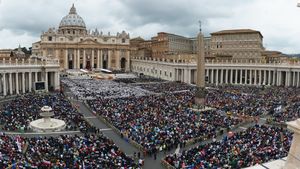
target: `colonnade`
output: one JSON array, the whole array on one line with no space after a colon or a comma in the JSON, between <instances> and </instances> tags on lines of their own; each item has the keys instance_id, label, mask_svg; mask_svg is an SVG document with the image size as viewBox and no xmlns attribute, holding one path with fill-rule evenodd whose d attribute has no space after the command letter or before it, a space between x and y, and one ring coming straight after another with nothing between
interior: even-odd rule
<instances>
[{"instance_id":1,"label":"colonnade","mask_svg":"<svg viewBox=\"0 0 300 169\"><path fill-rule=\"evenodd\" d=\"M37 82L41 82L45 91L52 90L58 90L60 87L60 81L59 62L56 60L45 60L31 59L23 60L19 61L18 59L14 60L8 59L10 60L4 60L4 59L0 61L0 95L4 96L9 95L21 94L31 92L36 89L34 84Z\"/></svg>"},{"instance_id":2,"label":"colonnade","mask_svg":"<svg viewBox=\"0 0 300 169\"><path fill-rule=\"evenodd\" d=\"M205 72L206 74L207 83L212 83L217 85L220 84L230 84L263 85L269 85L280 86L284 85L285 86L290 86L299 87L300 83L300 70L294 70L286 69L288 70L282 69L267 69L269 68L261 69L255 69L231 68L225 69L211 68L207 68Z\"/></svg>"},{"instance_id":3,"label":"colonnade","mask_svg":"<svg viewBox=\"0 0 300 169\"><path fill-rule=\"evenodd\" d=\"M223 84L253 85L264 85L283 86L287 86L300 87L300 62L294 63L244 63L222 62L205 62L205 69L206 83L214 84L218 85ZM131 71L167 80L175 81L179 81L191 84L195 84L197 78L196 67L196 63L184 63L161 61L156 60L138 59L131 59Z\"/></svg>"}]
</instances>

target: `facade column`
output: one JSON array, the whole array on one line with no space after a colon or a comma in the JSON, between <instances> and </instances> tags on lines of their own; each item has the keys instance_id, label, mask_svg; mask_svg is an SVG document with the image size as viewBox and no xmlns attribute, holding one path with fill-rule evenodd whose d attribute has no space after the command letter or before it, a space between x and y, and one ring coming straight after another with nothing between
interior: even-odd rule
<instances>
[{"instance_id":1,"label":"facade column","mask_svg":"<svg viewBox=\"0 0 300 169\"><path fill-rule=\"evenodd\" d=\"M78 63L77 58L77 49L74 49L73 52L73 69L77 69L77 61Z\"/></svg>"},{"instance_id":2,"label":"facade column","mask_svg":"<svg viewBox=\"0 0 300 169\"><path fill-rule=\"evenodd\" d=\"M231 69L230 72L230 84L233 84L233 69Z\"/></svg>"},{"instance_id":3,"label":"facade column","mask_svg":"<svg viewBox=\"0 0 300 169\"><path fill-rule=\"evenodd\" d=\"M77 63L76 61L77 65L77 69L80 69L80 49L77 49L77 57L76 55L77 59Z\"/></svg>"},{"instance_id":4,"label":"facade column","mask_svg":"<svg viewBox=\"0 0 300 169\"><path fill-rule=\"evenodd\" d=\"M91 67L92 69L95 68L94 65L94 55L95 57L94 53L95 55L94 51L96 50L92 49L91 63Z\"/></svg>"},{"instance_id":5,"label":"facade column","mask_svg":"<svg viewBox=\"0 0 300 169\"><path fill-rule=\"evenodd\" d=\"M12 87L12 73L9 73L9 90L11 96L13 94Z\"/></svg>"},{"instance_id":6,"label":"facade column","mask_svg":"<svg viewBox=\"0 0 300 169\"><path fill-rule=\"evenodd\" d=\"M84 48L83 51L83 69L86 69L86 52Z\"/></svg>"},{"instance_id":7,"label":"facade column","mask_svg":"<svg viewBox=\"0 0 300 169\"><path fill-rule=\"evenodd\" d=\"M19 73L17 72L15 73L16 81L15 79L16 83L16 94L19 94L19 75L18 77Z\"/></svg>"},{"instance_id":8,"label":"facade column","mask_svg":"<svg viewBox=\"0 0 300 169\"><path fill-rule=\"evenodd\" d=\"M257 85L257 70L255 68L254 73L254 85Z\"/></svg>"},{"instance_id":9,"label":"facade column","mask_svg":"<svg viewBox=\"0 0 300 169\"><path fill-rule=\"evenodd\" d=\"M22 72L22 92L24 95L25 91L25 72Z\"/></svg>"},{"instance_id":10,"label":"facade column","mask_svg":"<svg viewBox=\"0 0 300 169\"><path fill-rule=\"evenodd\" d=\"M65 63L64 61L65 65L64 63L64 69L68 69L68 49L66 49L65 58Z\"/></svg>"},{"instance_id":11,"label":"facade column","mask_svg":"<svg viewBox=\"0 0 300 169\"><path fill-rule=\"evenodd\" d=\"M112 51L110 50L108 50L107 64L109 70L111 67L111 58L112 56L111 55Z\"/></svg>"},{"instance_id":12,"label":"facade column","mask_svg":"<svg viewBox=\"0 0 300 169\"><path fill-rule=\"evenodd\" d=\"M33 91L32 90L32 72L29 72L29 92Z\"/></svg>"},{"instance_id":13,"label":"facade column","mask_svg":"<svg viewBox=\"0 0 300 169\"><path fill-rule=\"evenodd\" d=\"M101 50L97 49L97 67L99 70L100 66L100 51Z\"/></svg>"},{"instance_id":14,"label":"facade column","mask_svg":"<svg viewBox=\"0 0 300 169\"><path fill-rule=\"evenodd\" d=\"M48 90L48 73L49 72L45 71L45 88L47 92Z\"/></svg>"},{"instance_id":15,"label":"facade column","mask_svg":"<svg viewBox=\"0 0 300 169\"><path fill-rule=\"evenodd\" d=\"M104 51L100 50L100 61L99 59L100 63L101 64L99 64L101 69L102 67L103 69L103 52Z\"/></svg>"},{"instance_id":16,"label":"facade column","mask_svg":"<svg viewBox=\"0 0 300 169\"><path fill-rule=\"evenodd\" d=\"M2 74L3 88L3 95L6 96L7 94L7 90L6 83L7 85L6 80L6 73L4 73Z\"/></svg>"}]
</instances>

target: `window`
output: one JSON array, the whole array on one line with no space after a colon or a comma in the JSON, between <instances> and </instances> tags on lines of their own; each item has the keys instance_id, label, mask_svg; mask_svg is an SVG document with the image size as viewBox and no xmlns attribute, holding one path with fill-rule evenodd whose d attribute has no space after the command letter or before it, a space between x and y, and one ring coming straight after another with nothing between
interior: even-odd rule
<instances>
[{"instance_id":1,"label":"window","mask_svg":"<svg viewBox=\"0 0 300 169\"><path fill-rule=\"evenodd\" d=\"M52 41L52 36L49 36L48 39L48 41Z\"/></svg>"},{"instance_id":2,"label":"window","mask_svg":"<svg viewBox=\"0 0 300 169\"><path fill-rule=\"evenodd\" d=\"M122 43L125 43L126 42L125 38L122 38Z\"/></svg>"}]
</instances>

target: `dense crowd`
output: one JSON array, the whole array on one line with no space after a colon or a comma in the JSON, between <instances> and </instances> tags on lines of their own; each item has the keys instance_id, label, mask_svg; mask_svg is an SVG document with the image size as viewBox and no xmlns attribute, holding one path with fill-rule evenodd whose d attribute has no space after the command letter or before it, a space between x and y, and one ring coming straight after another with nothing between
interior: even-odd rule
<instances>
[{"instance_id":1,"label":"dense crowd","mask_svg":"<svg viewBox=\"0 0 300 169\"><path fill-rule=\"evenodd\" d=\"M54 114L54 118L66 121L66 130L76 130L78 129L82 131L86 131L90 130L91 126L84 120L83 116L79 113L75 107L73 107L69 100L66 99L63 94L59 93L51 94L38 94L28 93L30 94L21 95L12 100L7 103L2 104L0 111L1 116L0 117L1 130L12 131L21 130L21 129L25 130L29 130L29 123L40 118L41 108L44 106L49 106L53 108Z\"/></svg>"},{"instance_id":2,"label":"dense crowd","mask_svg":"<svg viewBox=\"0 0 300 169\"><path fill-rule=\"evenodd\" d=\"M25 139L21 137L11 137L4 134L5 133L0 133L0 168L3 169L13 165L14 164L20 162L24 162L25 160L25 159L22 153L23 150L25 145Z\"/></svg>"},{"instance_id":3,"label":"dense crowd","mask_svg":"<svg viewBox=\"0 0 300 169\"><path fill-rule=\"evenodd\" d=\"M228 128L241 122L240 119L228 117L222 112L217 111L196 113L189 108L193 105L193 94L189 91L179 93L173 93L158 95L154 95L139 97L135 97L112 99L100 99L87 101L90 107L121 131L123 135L133 140L139 144L149 153L153 153L160 149L168 150L176 146L181 143L183 144L192 139L197 138L211 138L216 136L217 129L221 127Z\"/></svg>"},{"instance_id":4,"label":"dense crowd","mask_svg":"<svg viewBox=\"0 0 300 169\"><path fill-rule=\"evenodd\" d=\"M298 117L297 112L299 112L299 108L297 108L297 101L299 98L298 93L300 92L299 89L292 88L276 87L262 87L238 86L218 86L220 87L208 90L208 96L207 94L206 104L211 107L213 107L236 114L240 114L253 116L270 115L274 116L275 120L286 118L288 116ZM278 113L280 110L286 107L287 109L286 113Z\"/></svg>"},{"instance_id":5,"label":"dense crowd","mask_svg":"<svg viewBox=\"0 0 300 169\"><path fill-rule=\"evenodd\" d=\"M107 80L87 79L77 79L63 78L62 83L69 87L72 92L75 96L77 98L81 99L90 100L98 98L114 98L121 97L138 96L142 96L146 94L147 92L143 90L119 83L115 82L111 80Z\"/></svg>"},{"instance_id":6,"label":"dense crowd","mask_svg":"<svg viewBox=\"0 0 300 169\"><path fill-rule=\"evenodd\" d=\"M292 138L290 132L275 127L263 126L256 125L256 126L248 128L248 129L239 133L236 133L232 136L226 136L220 141L216 142L212 142L208 144L200 145L187 151L184 151L180 154L173 154L166 157L165 161L177 169L182 168L189 168L193 169L200 168L212 168L237 169L255 165L256 164L260 164L268 161L286 157L288 153Z\"/></svg>"},{"instance_id":7,"label":"dense crowd","mask_svg":"<svg viewBox=\"0 0 300 169\"><path fill-rule=\"evenodd\" d=\"M9 167L16 168L37 168L41 169L45 168L74 168L78 169L80 168L91 169L98 168L117 169L115 168L124 169L137 169L142 167L136 164L134 160L125 155L113 142L105 137L101 134L86 134L82 136L63 135L56 137L35 137L26 139L21 137L11 137L4 135L0 135L0 168L5 168ZM24 150L25 154L22 153Z\"/></svg>"},{"instance_id":8,"label":"dense crowd","mask_svg":"<svg viewBox=\"0 0 300 169\"><path fill-rule=\"evenodd\" d=\"M118 82L127 83L150 83L163 82L166 80L161 79L148 76L143 75L135 78L125 78L115 79L114 81Z\"/></svg>"},{"instance_id":9,"label":"dense crowd","mask_svg":"<svg viewBox=\"0 0 300 169\"><path fill-rule=\"evenodd\" d=\"M178 82L167 82L165 83L158 83L146 84L148 83L143 84L139 84L135 85L138 86L143 89L151 91L157 93L165 93L176 92L189 90L190 91L195 91L196 87L194 86L188 85L184 83Z\"/></svg>"}]
</instances>

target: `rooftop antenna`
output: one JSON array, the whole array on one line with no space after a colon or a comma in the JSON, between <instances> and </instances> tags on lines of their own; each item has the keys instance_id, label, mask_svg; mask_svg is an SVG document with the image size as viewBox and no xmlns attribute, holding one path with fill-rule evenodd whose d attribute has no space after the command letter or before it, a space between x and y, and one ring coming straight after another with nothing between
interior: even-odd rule
<instances>
[{"instance_id":1,"label":"rooftop antenna","mask_svg":"<svg viewBox=\"0 0 300 169\"><path fill-rule=\"evenodd\" d=\"M201 20L197 21L199 22L199 30L201 34L202 31L202 27Z\"/></svg>"}]
</instances>

